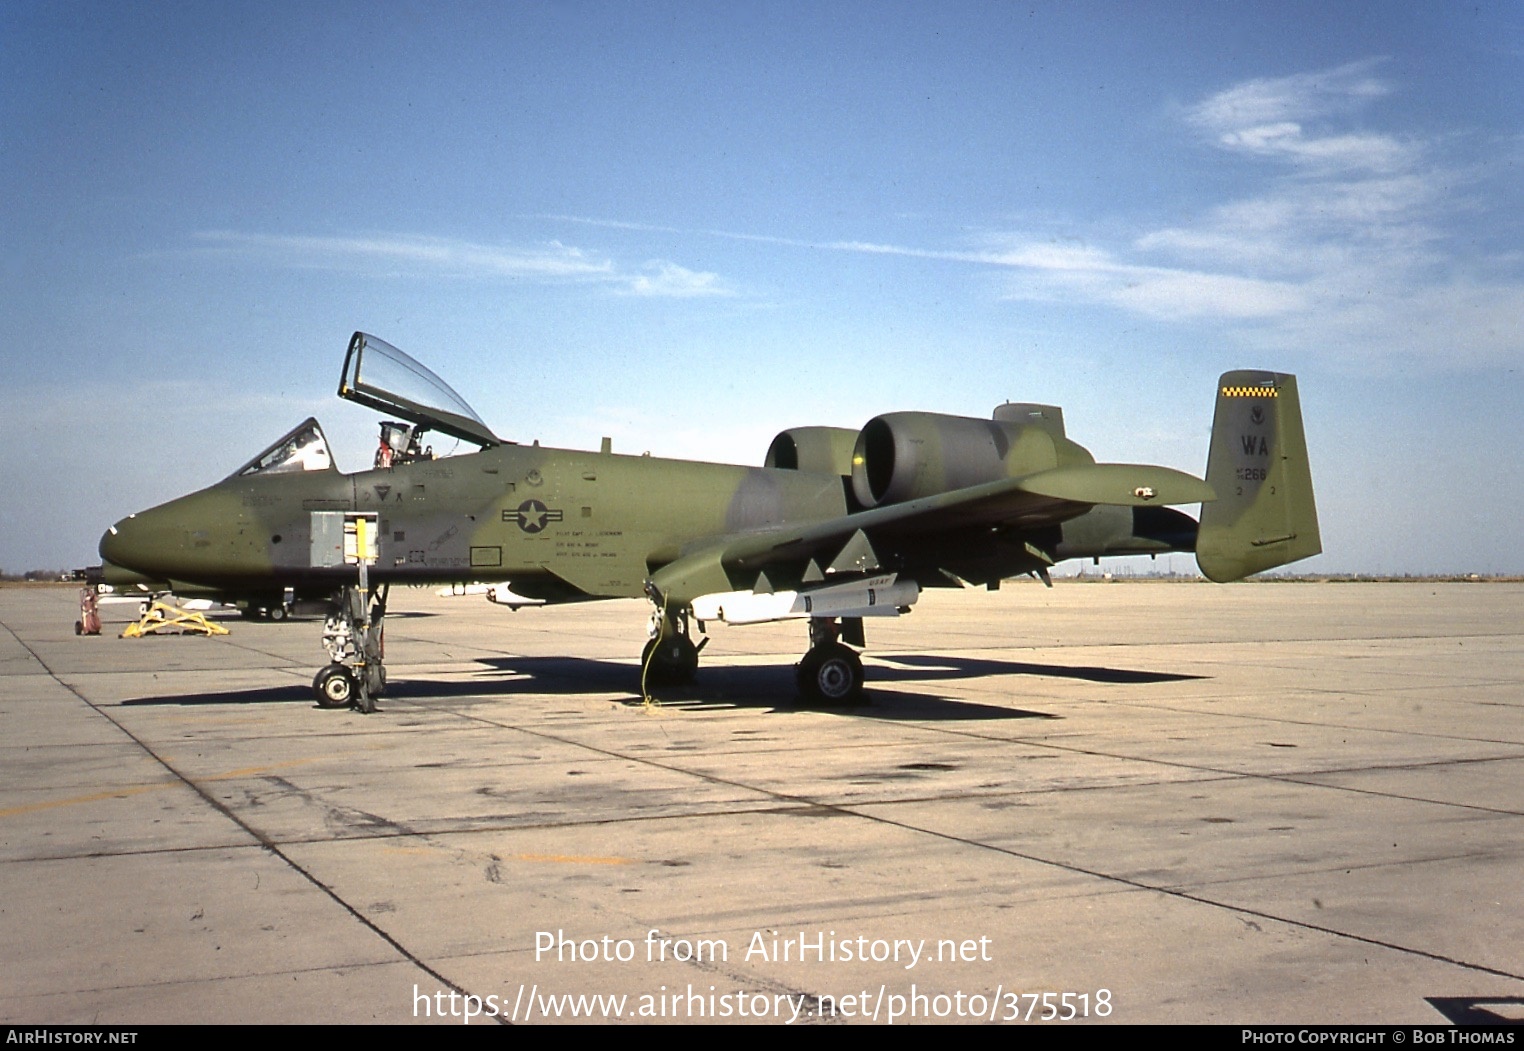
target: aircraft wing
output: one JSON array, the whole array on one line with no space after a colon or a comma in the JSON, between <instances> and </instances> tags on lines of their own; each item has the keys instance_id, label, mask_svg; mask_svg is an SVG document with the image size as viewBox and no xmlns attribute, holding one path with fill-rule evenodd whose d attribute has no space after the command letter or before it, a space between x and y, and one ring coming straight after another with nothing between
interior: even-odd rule
<instances>
[{"instance_id":1,"label":"aircraft wing","mask_svg":"<svg viewBox=\"0 0 1524 1051\"><path fill-rule=\"evenodd\" d=\"M651 582L668 605L689 603L703 595L755 588L770 568L801 570L803 581L824 580L824 572L869 572L879 569L877 550L972 528L1029 530L1058 525L1098 505L1134 507L1209 502L1217 499L1214 489L1201 479L1176 470L1151 465L1091 464L1060 467L1017 478L999 480L811 523L792 524L704 541L652 574Z\"/></svg>"}]
</instances>

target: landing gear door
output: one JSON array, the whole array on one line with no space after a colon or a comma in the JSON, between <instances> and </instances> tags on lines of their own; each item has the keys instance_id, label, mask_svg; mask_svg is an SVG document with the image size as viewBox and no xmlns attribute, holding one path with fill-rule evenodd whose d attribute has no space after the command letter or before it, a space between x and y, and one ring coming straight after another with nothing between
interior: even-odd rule
<instances>
[{"instance_id":1,"label":"landing gear door","mask_svg":"<svg viewBox=\"0 0 1524 1051\"><path fill-rule=\"evenodd\" d=\"M377 512L327 512L311 512L311 540L310 563L314 568L326 568L345 565L375 564L379 556L379 533Z\"/></svg>"}]
</instances>

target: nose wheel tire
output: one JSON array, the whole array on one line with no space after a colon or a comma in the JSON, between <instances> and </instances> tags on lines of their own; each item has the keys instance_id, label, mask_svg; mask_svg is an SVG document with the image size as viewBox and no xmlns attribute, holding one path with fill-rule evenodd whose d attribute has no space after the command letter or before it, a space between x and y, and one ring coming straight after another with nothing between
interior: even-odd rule
<instances>
[{"instance_id":1,"label":"nose wheel tire","mask_svg":"<svg viewBox=\"0 0 1524 1051\"><path fill-rule=\"evenodd\" d=\"M317 703L321 708L334 709L347 708L352 704L358 692L357 682L349 668L339 664L330 664L319 671L315 677L312 684Z\"/></svg>"},{"instance_id":2,"label":"nose wheel tire","mask_svg":"<svg viewBox=\"0 0 1524 1051\"><path fill-rule=\"evenodd\" d=\"M679 635L663 640L653 638L647 642L642 654L642 667L646 669L646 679L649 686L676 686L691 683L696 673L698 664L698 647L686 636Z\"/></svg>"},{"instance_id":3,"label":"nose wheel tire","mask_svg":"<svg viewBox=\"0 0 1524 1051\"><path fill-rule=\"evenodd\" d=\"M862 699L864 673L860 658L855 651L838 642L811 648L796 667L796 681L801 694L808 702L825 706L845 706L859 704Z\"/></svg>"}]
</instances>

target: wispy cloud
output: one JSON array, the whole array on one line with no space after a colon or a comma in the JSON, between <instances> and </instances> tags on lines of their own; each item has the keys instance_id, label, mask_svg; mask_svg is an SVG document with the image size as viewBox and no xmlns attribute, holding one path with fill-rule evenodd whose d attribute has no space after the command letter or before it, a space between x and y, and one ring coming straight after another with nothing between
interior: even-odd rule
<instances>
[{"instance_id":1,"label":"wispy cloud","mask_svg":"<svg viewBox=\"0 0 1524 1051\"><path fill-rule=\"evenodd\" d=\"M1376 59L1345 65L1325 72L1248 81L1207 98L1186 111L1187 122L1214 139L1225 150L1281 160L1306 168L1320 169L1328 173L1391 173L1411 169L1422 157L1418 144L1384 133L1336 129L1329 121L1353 119L1364 106L1391 93L1390 86L1375 76Z\"/></svg>"},{"instance_id":2,"label":"wispy cloud","mask_svg":"<svg viewBox=\"0 0 1524 1051\"><path fill-rule=\"evenodd\" d=\"M616 272L613 262L556 242L527 247L491 245L433 237L400 235L332 236L276 235L222 230L196 233L195 239L208 246L259 256L271 262L297 267L348 268L371 267L397 271L410 270L466 276L563 279L568 278L606 279Z\"/></svg>"},{"instance_id":3,"label":"wispy cloud","mask_svg":"<svg viewBox=\"0 0 1524 1051\"><path fill-rule=\"evenodd\" d=\"M1311 351L1358 361L1402 359L1470 365L1517 360L1524 352L1524 328L1507 318L1524 316L1524 283L1515 260L1470 255L1456 232L1466 204L1457 197L1466 180L1461 166L1436 161L1441 144L1355 126L1370 105L1393 92L1373 59L1322 72L1244 82L1207 98L1184 111L1185 124L1203 135L1208 146L1251 166L1245 177L1261 181L1260 191L1207 208L1194 223L1151 229L1110 248L1058 246L1028 235L1002 235L999 256L1020 271L1005 286L1015 299L1065 298L1105 304L1154 318L1217 320L1246 343L1270 349Z\"/></svg>"},{"instance_id":4,"label":"wispy cloud","mask_svg":"<svg viewBox=\"0 0 1524 1051\"><path fill-rule=\"evenodd\" d=\"M193 236L206 250L253 257L269 264L288 267L363 271L391 275L405 274L478 280L509 280L598 283L630 295L684 297L733 294L717 274L696 271L662 260L653 261L634 269L624 268L608 256L553 241L532 245L493 245L446 238L399 234L355 236L322 236L254 233L221 230L199 232Z\"/></svg>"},{"instance_id":5,"label":"wispy cloud","mask_svg":"<svg viewBox=\"0 0 1524 1051\"><path fill-rule=\"evenodd\" d=\"M1208 130L1234 129L1353 113L1370 102L1391 94L1392 86L1374 72L1384 60L1372 58L1349 63L1329 70L1294 74L1277 78L1257 78L1240 83L1213 95L1189 108L1187 120Z\"/></svg>"},{"instance_id":6,"label":"wispy cloud","mask_svg":"<svg viewBox=\"0 0 1524 1051\"><path fill-rule=\"evenodd\" d=\"M1115 237L1115 219L1104 234L1069 228L1063 241L1032 232L995 232L962 247L921 247L868 240L810 240L713 229L693 230L565 216L555 218L588 225L713 237L823 251L915 258L997 269L1006 299L1096 304L1161 321L1217 325L1226 337L1266 350L1315 353L1352 362L1403 360L1448 365L1494 364L1524 357L1524 276L1519 255L1485 257L1469 245L1461 223L1487 204L1469 198L1465 165L1441 159L1458 137L1440 143L1371 126L1372 108L1397 92L1380 58L1324 70L1244 81L1180 110L1181 123L1253 190L1203 208L1191 223L1140 229L1128 240Z\"/></svg>"},{"instance_id":7,"label":"wispy cloud","mask_svg":"<svg viewBox=\"0 0 1524 1051\"><path fill-rule=\"evenodd\" d=\"M645 265L642 273L633 276L626 282L625 289L631 295L684 298L731 295L731 291L724 286L716 274L694 271L668 262L654 261Z\"/></svg>"}]
</instances>

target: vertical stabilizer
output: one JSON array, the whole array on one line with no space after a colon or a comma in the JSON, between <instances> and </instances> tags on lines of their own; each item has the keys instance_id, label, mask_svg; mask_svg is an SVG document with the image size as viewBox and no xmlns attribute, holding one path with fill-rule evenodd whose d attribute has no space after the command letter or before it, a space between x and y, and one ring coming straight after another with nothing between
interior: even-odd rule
<instances>
[{"instance_id":1,"label":"vertical stabilizer","mask_svg":"<svg viewBox=\"0 0 1524 1051\"><path fill-rule=\"evenodd\" d=\"M1224 373L1219 382L1206 475L1206 479L1218 494L1215 502L1203 504L1197 543L1197 563L1205 577L1223 583L1320 553L1321 543L1295 376L1249 369Z\"/></svg>"}]
</instances>

